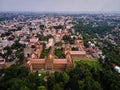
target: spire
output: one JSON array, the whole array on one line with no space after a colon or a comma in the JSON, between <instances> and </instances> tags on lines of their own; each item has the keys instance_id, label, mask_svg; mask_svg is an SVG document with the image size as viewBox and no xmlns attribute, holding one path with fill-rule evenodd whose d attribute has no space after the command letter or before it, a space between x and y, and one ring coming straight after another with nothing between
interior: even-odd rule
<instances>
[{"instance_id":1,"label":"spire","mask_svg":"<svg viewBox=\"0 0 120 90\"><path fill-rule=\"evenodd\" d=\"M54 47L51 47L49 52L45 60L45 66L46 70L52 70L53 69L53 65L54 55Z\"/></svg>"}]
</instances>

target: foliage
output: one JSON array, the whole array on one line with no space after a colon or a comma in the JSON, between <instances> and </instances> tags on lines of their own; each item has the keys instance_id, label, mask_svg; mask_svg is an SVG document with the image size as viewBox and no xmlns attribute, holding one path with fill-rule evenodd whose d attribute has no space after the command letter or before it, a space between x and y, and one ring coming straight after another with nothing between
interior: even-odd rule
<instances>
[{"instance_id":1,"label":"foliage","mask_svg":"<svg viewBox=\"0 0 120 90\"><path fill-rule=\"evenodd\" d=\"M63 53L63 49L55 49L54 54L59 58L65 58L65 55Z\"/></svg>"},{"instance_id":2,"label":"foliage","mask_svg":"<svg viewBox=\"0 0 120 90\"><path fill-rule=\"evenodd\" d=\"M49 54L50 48L46 49L44 48L46 47L43 47L42 54L41 52L40 58L45 58L45 56L47 56L48 52Z\"/></svg>"},{"instance_id":3,"label":"foliage","mask_svg":"<svg viewBox=\"0 0 120 90\"><path fill-rule=\"evenodd\" d=\"M58 29L64 29L64 26L60 25L59 26L55 26L53 27L57 30Z\"/></svg>"},{"instance_id":4,"label":"foliage","mask_svg":"<svg viewBox=\"0 0 120 90\"><path fill-rule=\"evenodd\" d=\"M113 90L119 90L120 86L119 84L120 80L119 76L118 78L118 73L112 71L111 68L112 68L109 64L105 64L102 69L102 67L100 64L100 63L93 61L86 61L82 60L80 61L76 61L76 63L75 67L67 71L63 72L57 72L46 74L43 72L39 77L39 72L29 73L27 68L19 66L12 66L6 69L0 70L0 77L1 75L0 81L1 84L0 85L1 90L38 90L46 90L46 88L49 90L86 90L108 90L106 89ZM46 82L45 83L44 78L47 74L48 76L48 81ZM2 75L3 73L4 75L3 77Z\"/></svg>"},{"instance_id":5,"label":"foliage","mask_svg":"<svg viewBox=\"0 0 120 90\"><path fill-rule=\"evenodd\" d=\"M27 68L26 67L16 66L12 66L6 69L1 71L0 74L0 75L4 74L5 75L0 78L0 84L1 82L0 86L0 90L38 90L36 89L40 90L42 89L39 88L45 87L45 85L44 78L45 74L43 74L40 76L38 76L38 72L33 73L29 73ZM45 88L43 89L42 90L46 90Z\"/></svg>"},{"instance_id":6,"label":"foliage","mask_svg":"<svg viewBox=\"0 0 120 90\"><path fill-rule=\"evenodd\" d=\"M67 43L73 44L74 42L74 40L69 36L71 35L65 35L63 38L64 42Z\"/></svg>"},{"instance_id":7,"label":"foliage","mask_svg":"<svg viewBox=\"0 0 120 90\"><path fill-rule=\"evenodd\" d=\"M44 29L45 26L43 25L38 26L41 28L39 29Z\"/></svg>"},{"instance_id":8,"label":"foliage","mask_svg":"<svg viewBox=\"0 0 120 90\"><path fill-rule=\"evenodd\" d=\"M119 90L120 87L119 82L120 84L119 74L115 71L113 66L112 63L119 65L120 65L119 51L117 50L119 50L118 46L112 44L106 40L104 40L104 37L109 34L107 33L115 34L111 32L114 27L113 26L109 26L106 21L98 22L97 21L98 25L97 27L92 27L92 23L90 21L89 24L84 24L84 21L83 20L79 20L79 22L75 27L76 31L82 34L84 43L85 43L85 46L88 46L88 41L94 41L94 38L98 39L101 38L101 40L97 41L102 43L102 46L100 46L100 49L102 49L103 53L106 57L105 59L105 63L101 65L104 66L100 69L97 69L100 67L98 66L97 66L93 64L92 64L87 61L88 65L91 66L93 66L90 71L92 74L93 79L95 80L93 84L91 85L90 86L90 82L92 82L91 75L90 73L88 74L89 78L87 76L87 83L83 84L85 82L80 80L79 83L81 86L82 84L81 90L83 89L83 86L85 90L90 90L91 87L93 90L99 90L102 86L102 89L107 90ZM80 71L80 69L78 72L82 73L84 70L82 68L81 72ZM87 85L88 85L89 89L84 87ZM79 79L77 78L81 76L77 76L77 75L74 78L75 78ZM81 62L84 64L87 62L83 62ZM86 65L85 65L86 67L85 68L89 66ZM89 69L85 69L88 70L90 69L90 66ZM94 67L98 67L98 68L94 68ZM78 73L76 71L76 74ZM74 74L70 75L73 76L73 75ZM94 88L92 88L93 85ZM74 71L75 73L75 70L73 70ZM85 78L84 76L83 78ZM88 82L89 80L89 84ZM95 87L96 86L98 87Z\"/></svg>"}]
</instances>

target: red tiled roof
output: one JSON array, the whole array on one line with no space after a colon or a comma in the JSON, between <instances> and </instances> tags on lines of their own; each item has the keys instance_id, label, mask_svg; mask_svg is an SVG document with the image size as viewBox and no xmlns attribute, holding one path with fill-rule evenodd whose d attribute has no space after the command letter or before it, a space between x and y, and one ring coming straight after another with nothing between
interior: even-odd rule
<instances>
[{"instance_id":1,"label":"red tiled roof","mask_svg":"<svg viewBox=\"0 0 120 90\"><path fill-rule=\"evenodd\" d=\"M45 59L31 59L30 61L32 64L35 63L45 63Z\"/></svg>"},{"instance_id":2,"label":"red tiled roof","mask_svg":"<svg viewBox=\"0 0 120 90\"><path fill-rule=\"evenodd\" d=\"M56 64L66 64L67 63L67 59L54 59L53 63Z\"/></svg>"},{"instance_id":3,"label":"red tiled roof","mask_svg":"<svg viewBox=\"0 0 120 90\"><path fill-rule=\"evenodd\" d=\"M45 63L45 59L31 59L27 62L29 63L29 62L33 64L36 63L41 63L41 64ZM67 59L54 59L53 62L55 64L66 64L67 63Z\"/></svg>"},{"instance_id":4,"label":"red tiled roof","mask_svg":"<svg viewBox=\"0 0 120 90\"><path fill-rule=\"evenodd\" d=\"M83 55L87 53L84 51L70 51L70 54L73 55L78 55L76 54Z\"/></svg>"},{"instance_id":5,"label":"red tiled roof","mask_svg":"<svg viewBox=\"0 0 120 90\"><path fill-rule=\"evenodd\" d=\"M5 63L0 65L0 68L6 68L10 66L10 63L9 62L5 62Z\"/></svg>"}]
</instances>

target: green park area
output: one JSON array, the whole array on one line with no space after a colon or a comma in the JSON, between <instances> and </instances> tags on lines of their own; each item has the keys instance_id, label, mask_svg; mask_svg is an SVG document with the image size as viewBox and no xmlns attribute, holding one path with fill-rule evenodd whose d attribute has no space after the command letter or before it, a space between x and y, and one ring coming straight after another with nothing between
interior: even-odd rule
<instances>
[{"instance_id":1,"label":"green park area","mask_svg":"<svg viewBox=\"0 0 120 90\"><path fill-rule=\"evenodd\" d=\"M74 64L75 65L78 63L85 64L91 67L96 68L100 68L98 69L102 68L102 67L98 60L94 58L90 59L91 58L73 58Z\"/></svg>"}]
</instances>

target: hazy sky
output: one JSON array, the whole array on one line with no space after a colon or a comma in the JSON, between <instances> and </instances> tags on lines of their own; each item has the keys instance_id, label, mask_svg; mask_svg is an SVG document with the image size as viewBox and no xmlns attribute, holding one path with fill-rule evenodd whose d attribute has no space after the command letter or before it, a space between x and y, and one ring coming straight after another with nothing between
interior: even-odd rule
<instances>
[{"instance_id":1,"label":"hazy sky","mask_svg":"<svg viewBox=\"0 0 120 90\"><path fill-rule=\"evenodd\" d=\"M0 11L33 11L31 12L41 11L48 12L46 11L53 12L59 11L66 12L76 12L91 11L120 11L120 0L0 0Z\"/></svg>"}]
</instances>

